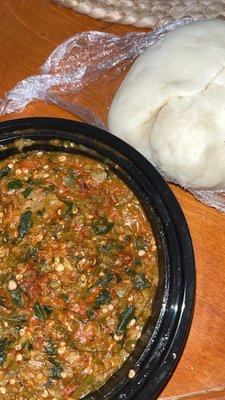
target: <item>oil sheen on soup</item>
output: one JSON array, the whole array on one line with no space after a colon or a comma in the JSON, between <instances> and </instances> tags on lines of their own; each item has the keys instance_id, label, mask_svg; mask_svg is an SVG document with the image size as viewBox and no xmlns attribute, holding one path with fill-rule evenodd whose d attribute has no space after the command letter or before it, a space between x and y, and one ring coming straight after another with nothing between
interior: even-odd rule
<instances>
[{"instance_id":1,"label":"oil sheen on soup","mask_svg":"<svg viewBox=\"0 0 225 400\"><path fill-rule=\"evenodd\" d=\"M151 311L152 303L158 282L157 248L149 223L137 198L127 185L105 164L84 155L54 152L31 151L14 155L0 162L0 399L20 400L45 398L50 400L78 399L100 387L124 362L133 350Z\"/></svg>"}]
</instances>

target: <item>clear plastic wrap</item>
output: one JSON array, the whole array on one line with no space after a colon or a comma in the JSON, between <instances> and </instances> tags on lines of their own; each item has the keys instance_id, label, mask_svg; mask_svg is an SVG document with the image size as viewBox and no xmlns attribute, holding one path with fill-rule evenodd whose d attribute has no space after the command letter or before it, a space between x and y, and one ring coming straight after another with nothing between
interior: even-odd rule
<instances>
[{"instance_id":1,"label":"clear plastic wrap","mask_svg":"<svg viewBox=\"0 0 225 400\"><path fill-rule=\"evenodd\" d=\"M177 27L195 21L191 18L184 18L168 23L149 33L129 33L123 36L119 36L107 33L94 31L84 32L75 35L57 47L48 58L40 70L40 74L26 78L20 82L0 100L0 115L21 111L31 102L35 100L41 100L51 104L55 104L77 116L84 121L107 130L106 120L105 116L116 88L120 82L124 74L137 56L163 36ZM225 213L225 191L197 190L186 188L200 201ZM101 102L103 111L101 115L96 115L89 107L90 90ZM110 82L111 91L110 95L105 89L105 96L99 94L99 88L107 87L107 82ZM169 177L164 176L167 180L171 181ZM116 85L111 85L114 80Z\"/></svg>"}]
</instances>

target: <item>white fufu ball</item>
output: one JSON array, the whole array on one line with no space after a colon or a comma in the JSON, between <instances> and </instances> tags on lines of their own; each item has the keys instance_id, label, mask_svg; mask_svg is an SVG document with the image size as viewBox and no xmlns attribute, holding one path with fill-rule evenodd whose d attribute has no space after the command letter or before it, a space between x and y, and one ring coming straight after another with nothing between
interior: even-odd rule
<instances>
[{"instance_id":1,"label":"white fufu ball","mask_svg":"<svg viewBox=\"0 0 225 400\"><path fill-rule=\"evenodd\" d=\"M199 21L177 28L164 36L142 54L134 63L116 94L111 105L109 113L109 130L130 144L138 150L145 156L169 179L185 187L203 189L220 189L225 188L225 22L221 20Z\"/></svg>"}]
</instances>

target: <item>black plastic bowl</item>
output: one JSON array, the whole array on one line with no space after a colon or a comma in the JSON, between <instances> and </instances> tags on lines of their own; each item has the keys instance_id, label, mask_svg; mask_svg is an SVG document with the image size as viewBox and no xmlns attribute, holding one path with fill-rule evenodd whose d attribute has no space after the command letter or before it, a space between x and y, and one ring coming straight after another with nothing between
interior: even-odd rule
<instances>
[{"instance_id":1,"label":"black plastic bowl","mask_svg":"<svg viewBox=\"0 0 225 400\"><path fill-rule=\"evenodd\" d=\"M170 377L183 349L189 330L193 310L195 289L195 272L193 251L189 231L182 211L176 199L163 179L152 165L140 154L130 146L116 137L100 129L84 124L67 120L47 118L31 118L15 120L0 123L0 145L7 145L21 138L28 138L34 141L33 145L25 148L21 151L29 151L33 149L54 150L83 153L107 162L137 195L153 228L157 242L159 253L160 280L153 307L153 312L134 351L121 368L97 391L84 398L90 400L124 400L150 400L156 398ZM0 151L0 160L18 151L13 145L8 149ZM65 140L75 143L75 148L64 147L63 143ZM128 375L131 369L135 371L135 375L131 380ZM58 144L50 144L49 139L58 139Z\"/></svg>"}]
</instances>

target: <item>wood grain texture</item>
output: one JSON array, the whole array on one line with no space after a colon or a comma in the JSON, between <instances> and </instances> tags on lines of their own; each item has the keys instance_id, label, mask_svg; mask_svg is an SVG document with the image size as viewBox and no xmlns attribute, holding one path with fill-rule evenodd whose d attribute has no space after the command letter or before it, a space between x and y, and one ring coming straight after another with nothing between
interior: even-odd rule
<instances>
[{"instance_id":1,"label":"wood grain texture","mask_svg":"<svg viewBox=\"0 0 225 400\"><path fill-rule=\"evenodd\" d=\"M171 184L172 189L180 202L188 222L192 236L195 251L197 275L197 289L196 304L192 326L188 341L181 359L170 381L161 395L160 400L175 400L179 399L200 400L220 400L225 399L225 298L225 216L214 210L206 207L194 199L192 195ZM136 29L93 20L80 15L76 15L72 10L62 8L46 0L1 0L0 15L1 20L0 29L0 97L20 80L29 75L38 73L40 66L55 47L76 32L87 30L98 30L122 34ZM90 107L106 122L108 109L112 97L121 80L116 79L102 86L99 93L99 83L93 85L82 95L76 96L76 101L81 101ZM47 105L41 102L34 102L21 113L4 116L0 120L12 118L31 116L52 116L76 119L75 117L55 106Z\"/></svg>"},{"instance_id":2,"label":"wood grain texture","mask_svg":"<svg viewBox=\"0 0 225 400\"><path fill-rule=\"evenodd\" d=\"M192 393L188 393L181 397L182 396L170 396L163 399L168 400L212 400L224 400L225 398L225 390L224 390L220 388L217 390L213 389L211 390L207 390L207 392L201 393L196 393L198 392Z\"/></svg>"}]
</instances>

